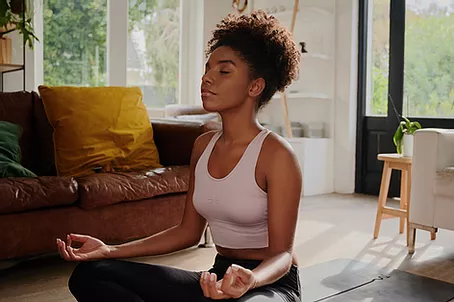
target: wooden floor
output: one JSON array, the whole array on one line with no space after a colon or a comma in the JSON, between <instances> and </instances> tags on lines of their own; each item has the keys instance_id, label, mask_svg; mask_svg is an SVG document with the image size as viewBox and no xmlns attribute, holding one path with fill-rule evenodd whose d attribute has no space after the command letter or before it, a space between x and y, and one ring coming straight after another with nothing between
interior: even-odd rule
<instances>
[{"instance_id":1,"label":"wooden floor","mask_svg":"<svg viewBox=\"0 0 454 302\"><path fill-rule=\"evenodd\" d=\"M372 240L377 198L358 195L338 195L334 194L321 196L304 198L301 205L295 244L301 267L340 258L356 259L373 265L392 269L395 268L449 282L454 283L454 232L440 230L435 241L430 241L429 233L422 231L417 232L416 254L409 256L405 244L405 236L398 233L399 219L388 219L383 221L380 235L377 240ZM0 272L0 302L38 301L36 302L74 301L67 288L67 281L75 264L66 262L53 255L20 264ZM214 249L200 249L194 248L163 257L147 257L134 259L134 261L163 264L191 270L208 269L212 263L215 253Z\"/></svg>"}]
</instances>

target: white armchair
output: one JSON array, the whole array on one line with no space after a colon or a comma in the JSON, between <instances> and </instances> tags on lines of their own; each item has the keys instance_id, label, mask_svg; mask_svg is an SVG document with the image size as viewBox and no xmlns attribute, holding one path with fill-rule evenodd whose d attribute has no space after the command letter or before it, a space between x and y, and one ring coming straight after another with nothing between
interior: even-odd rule
<instances>
[{"instance_id":1,"label":"white armchair","mask_svg":"<svg viewBox=\"0 0 454 302\"><path fill-rule=\"evenodd\" d=\"M422 129L415 132L412 166L412 175L411 190L409 210L409 241L408 248L410 254L414 253L416 234L416 229L421 229L435 233L439 228L454 230L454 129ZM433 235L432 239L436 239Z\"/></svg>"}]
</instances>

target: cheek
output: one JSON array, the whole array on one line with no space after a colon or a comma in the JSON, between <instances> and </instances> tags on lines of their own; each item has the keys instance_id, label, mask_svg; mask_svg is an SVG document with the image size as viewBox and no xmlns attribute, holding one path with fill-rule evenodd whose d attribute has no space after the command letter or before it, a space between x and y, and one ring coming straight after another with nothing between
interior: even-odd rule
<instances>
[{"instance_id":1,"label":"cheek","mask_svg":"<svg viewBox=\"0 0 454 302\"><path fill-rule=\"evenodd\" d=\"M223 85L222 86L222 91L233 97L234 96L240 97L242 98L248 95L248 81L240 77L235 77L237 78L232 78L224 81Z\"/></svg>"}]
</instances>

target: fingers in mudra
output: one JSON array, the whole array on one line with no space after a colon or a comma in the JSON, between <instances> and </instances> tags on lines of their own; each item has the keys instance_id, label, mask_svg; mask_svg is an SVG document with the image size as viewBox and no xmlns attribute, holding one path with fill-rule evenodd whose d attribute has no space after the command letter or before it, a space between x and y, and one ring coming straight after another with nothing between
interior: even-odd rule
<instances>
[{"instance_id":1,"label":"fingers in mudra","mask_svg":"<svg viewBox=\"0 0 454 302\"><path fill-rule=\"evenodd\" d=\"M70 237L68 234L67 239L67 241L66 242L62 240L59 238L57 238L57 245L60 256L64 259L68 261L70 261L75 260L76 256L75 255L72 247L71 246L72 242Z\"/></svg>"},{"instance_id":2,"label":"fingers in mudra","mask_svg":"<svg viewBox=\"0 0 454 302\"><path fill-rule=\"evenodd\" d=\"M205 272L203 272L200 278L200 282L203 292L204 296L215 300L228 299L232 298L232 297L226 294L220 289L222 284L222 280L218 281L217 280L217 275L213 273Z\"/></svg>"}]
</instances>

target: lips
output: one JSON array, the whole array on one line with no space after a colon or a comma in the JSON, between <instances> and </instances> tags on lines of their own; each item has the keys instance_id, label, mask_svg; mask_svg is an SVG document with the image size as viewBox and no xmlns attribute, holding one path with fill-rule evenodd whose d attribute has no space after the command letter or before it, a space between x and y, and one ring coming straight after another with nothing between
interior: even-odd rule
<instances>
[{"instance_id":1,"label":"lips","mask_svg":"<svg viewBox=\"0 0 454 302\"><path fill-rule=\"evenodd\" d=\"M215 95L213 93L209 92L202 92L201 95L203 97L209 97Z\"/></svg>"},{"instance_id":2,"label":"lips","mask_svg":"<svg viewBox=\"0 0 454 302\"><path fill-rule=\"evenodd\" d=\"M210 90L206 89L202 89L201 91L201 95L202 97L206 97L211 96L217 94L215 93Z\"/></svg>"}]
</instances>

